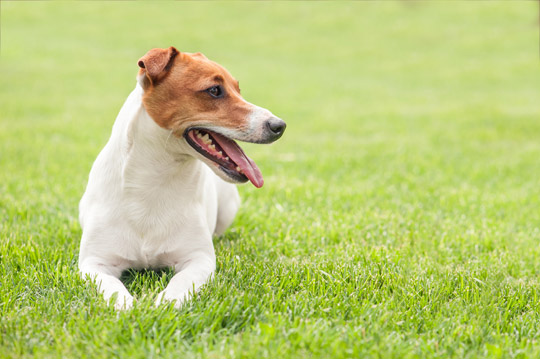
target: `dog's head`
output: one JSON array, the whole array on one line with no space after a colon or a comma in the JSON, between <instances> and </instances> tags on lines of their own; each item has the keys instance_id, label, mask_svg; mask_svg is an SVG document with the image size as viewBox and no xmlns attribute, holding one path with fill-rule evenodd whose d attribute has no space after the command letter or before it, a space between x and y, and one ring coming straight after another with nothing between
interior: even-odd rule
<instances>
[{"instance_id":1,"label":"dog's head","mask_svg":"<svg viewBox=\"0 0 540 359\"><path fill-rule=\"evenodd\" d=\"M152 49L138 61L139 69L138 81L144 89L143 104L150 117L161 127L169 130L181 140L185 140L189 146L190 154L205 162L218 175L229 182L245 182L249 180L257 187L261 187L263 183L262 174L255 164L242 150L234 140L256 143L270 143L281 137L286 127L285 122L275 116L269 111L245 101L240 94L239 84L226 69L199 53L183 53L171 47L167 49Z\"/></svg>"}]
</instances>

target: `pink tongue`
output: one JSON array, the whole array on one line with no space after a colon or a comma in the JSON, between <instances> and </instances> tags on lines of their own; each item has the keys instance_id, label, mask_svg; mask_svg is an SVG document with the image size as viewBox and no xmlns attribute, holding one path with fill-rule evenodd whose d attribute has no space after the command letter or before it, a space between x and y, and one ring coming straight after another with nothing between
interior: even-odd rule
<instances>
[{"instance_id":1,"label":"pink tongue","mask_svg":"<svg viewBox=\"0 0 540 359\"><path fill-rule=\"evenodd\" d=\"M240 167L245 176L252 182L255 187L260 188L262 187L264 182L263 177L261 172L258 168L254 161L247 157L240 147L234 141L227 138L212 131L211 135L232 160Z\"/></svg>"}]
</instances>

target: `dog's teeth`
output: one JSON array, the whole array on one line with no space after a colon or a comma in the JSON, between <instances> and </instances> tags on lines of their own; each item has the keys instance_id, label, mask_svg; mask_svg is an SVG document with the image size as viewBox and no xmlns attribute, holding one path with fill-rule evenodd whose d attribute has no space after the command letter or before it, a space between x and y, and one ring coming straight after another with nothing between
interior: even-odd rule
<instances>
[{"instance_id":1,"label":"dog's teeth","mask_svg":"<svg viewBox=\"0 0 540 359\"><path fill-rule=\"evenodd\" d=\"M222 152L223 151L218 151L220 152L217 152L216 156L221 159L223 157Z\"/></svg>"},{"instance_id":2,"label":"dog's teeth","mask_svg":"<svg viewBox=\"0 0 540 359\"><path fill-rule=\"evenodd\" d=\"M237 165L236 170L237 172L242 173L242 169L238 166Z\"/></svg>"},{"instance_id":3,"label":"dog's teeth","mask_svg":"<svg viewBox=\"0 0 540 359\"><path fill-rule=\"evenodd\" d=\"M229 157L226 156L225 159L227 161L229 161Z\"/></svg>"},{"instance_id":4,"label":"dog's teeth","mask_svg":"<svg viewBox=\"0 0 540 359\"><path fill-rule=\"evenodd\" d=\"M202 137L203 137L201 133L197 131L196 136L197 134L197 138L202 139Z\"/></svg>"},{"instance_id":5,"label":"dog's teeth","mask_svg":"<svg viewBox=\"0 0 540 359\"><path fill-rule=\"evenodd\" d=\"M215 151L215 146L216 145L212 144L208 146L210 147L208 148L210 148Z\"/></svg>"}]
</instances>

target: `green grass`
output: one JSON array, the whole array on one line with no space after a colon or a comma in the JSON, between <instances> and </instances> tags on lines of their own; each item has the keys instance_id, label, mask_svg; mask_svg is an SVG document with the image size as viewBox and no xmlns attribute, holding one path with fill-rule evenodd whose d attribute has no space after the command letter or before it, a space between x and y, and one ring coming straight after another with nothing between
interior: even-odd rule
<instances>
[{"instance_id":1,"label":"green grass","mask_svg":"<svg viewBox=\"0 0 540 359\"><path fill-rule=\"evenodd\" d=\"M540 83L537 2L449 2L381 2L207 3L179 2L1 2L0 113L0 358L7 358L434 358L540 358L540 160ZM118 313L107 307L96 290L84 284L77 272L80 231L77 208L91 164L107 140L115 116L134 84L138 58L151 48L171 45L188 52L200 51L227 67L240 81L245 99L270 109L289 123L285 136L273 146L248 145L244 147L265 174L265 187L241 186L243 205L233 226L215 244L218 261L217 277L181 310L151 307L151 297L166 285L171 272L131 272L124 279L139 300L133 311Z\"/></svg>"}]
</instances>

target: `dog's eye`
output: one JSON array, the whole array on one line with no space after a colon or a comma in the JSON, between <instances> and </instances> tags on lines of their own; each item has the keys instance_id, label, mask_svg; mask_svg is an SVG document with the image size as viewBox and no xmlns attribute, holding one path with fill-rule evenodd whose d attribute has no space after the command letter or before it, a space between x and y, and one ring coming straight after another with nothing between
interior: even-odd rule
<instances>
[{"instance_id":1,"label":"dog's eye","mask_svg":"<svg viewBox=\"0 0 540 359\"><path fill-rule=\"evenodd\" d=\"M220 85L216 86L213 86L207 89L206 92L208 92L211 96L215 98L219 98L223 96L223 91Z\"/></svg>"}]
</instances>

